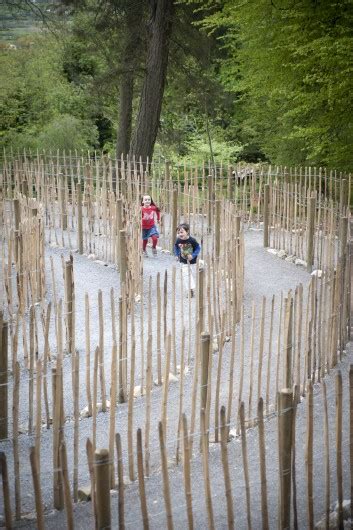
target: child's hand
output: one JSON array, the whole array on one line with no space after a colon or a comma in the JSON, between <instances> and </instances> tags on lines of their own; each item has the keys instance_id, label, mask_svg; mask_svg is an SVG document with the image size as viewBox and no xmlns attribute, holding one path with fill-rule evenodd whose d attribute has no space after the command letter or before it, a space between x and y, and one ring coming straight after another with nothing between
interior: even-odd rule
<instances>
[{"instance_id":1,"label":"child's hand","mask_svg":"<svg viewBox=\"0 0 353 530\"><path fill-rule=\"evenodd\" d=\"M192 255L189 254L187 257L187 260L190 261L192 260Z\"/></svg>"}]
</instances>

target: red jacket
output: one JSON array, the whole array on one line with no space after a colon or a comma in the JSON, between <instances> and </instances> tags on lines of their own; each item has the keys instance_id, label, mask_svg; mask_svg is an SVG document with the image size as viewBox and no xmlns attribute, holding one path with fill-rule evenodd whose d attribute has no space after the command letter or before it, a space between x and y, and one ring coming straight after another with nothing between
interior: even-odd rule
<instances>
[{"instance_id":1,"label":"red jacket","mask_svg":"<svg viewBox=\"0 0 353 530\"><path fill-rule=\"evenodd\" d=\"M153 227L155 223L155 220L159 221L160 219L160 212L159 210L156 206L152 205L148 208L143 206L141 207L142 221L142 229L149 229Z\"/></svg>"}]
</instances>

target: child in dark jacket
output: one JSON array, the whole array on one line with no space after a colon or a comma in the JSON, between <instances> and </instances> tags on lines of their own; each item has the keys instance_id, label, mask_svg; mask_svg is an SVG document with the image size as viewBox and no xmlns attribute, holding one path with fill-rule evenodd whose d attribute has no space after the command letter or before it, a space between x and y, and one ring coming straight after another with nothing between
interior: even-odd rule
<instances>
[{"instance_id":1,"label":"child in dark jacket","mask_svg":"<svg viewBox=\"0 0 353 530\"><path fill-rule=\"evenodd\" d=\"M196 270L197 258L200 252L201 248L196 239L190 236L190 229L189 225L185 223L181 223L177 228L177 238L174 247L174 252L178 260L181 264L182 270L182 276L184 284L188 289L190 284L190 296L193 297L195 289Z\"/></svg>"}]
</instances>

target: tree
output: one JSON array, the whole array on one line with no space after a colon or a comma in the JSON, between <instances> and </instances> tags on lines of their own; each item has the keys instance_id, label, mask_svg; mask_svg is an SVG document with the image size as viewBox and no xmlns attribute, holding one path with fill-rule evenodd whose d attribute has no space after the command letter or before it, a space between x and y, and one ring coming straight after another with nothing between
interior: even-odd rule
<instances>
[{"instance_id":1,"label":"tree","mask_svg":"<svg viewBox=\"0 0 353 530\"><path fill-rule=\"evenodd\" d=\"M137 158L142 157L142 160L151 159L157 134L161 110L167 70L170 38L171 33L174 7L173 0L151 0L151 13L149 38L145 77L141 94L138 114L135 128L135 132L131 144L130 153Z\"/></svg>"}]
</instances>

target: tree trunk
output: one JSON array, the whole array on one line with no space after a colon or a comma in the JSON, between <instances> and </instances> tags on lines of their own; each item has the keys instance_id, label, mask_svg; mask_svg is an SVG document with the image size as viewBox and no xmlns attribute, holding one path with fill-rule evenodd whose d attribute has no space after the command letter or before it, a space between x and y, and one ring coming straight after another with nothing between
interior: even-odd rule
<instances>
[{"instance_id":1,"label":"tree trunk","mask_svg":"<svg viewBox=\"0 0 353 530\"><path fill-rule=\"evenodd\" d=\"M135 2L134 4L128 5L124 23L125 27L125 39L122 55L122 74L120 78L119 95L119 123L117 135L116 156L118 158L129 153L130 147L132 124L132 113L134 89L134 81L141 53L141 37L143 16L142 15L142 6L141 2Z\"/></svg>"},{"instance_id":2,"label":"tree trunk","mask_svg":"<svg viewBox=\"0 0 353 530\"><path fill-rule=\"evenodd\" d=\"M144 162L149 158L151 160L158 130L168 62L169 44L172 25L173 11L173 0L152 0L151 35L148 46L145 77L141 94L139 109L134 133L129 154L137 159L141 157Z\"/></svg>"}]
</instances>

